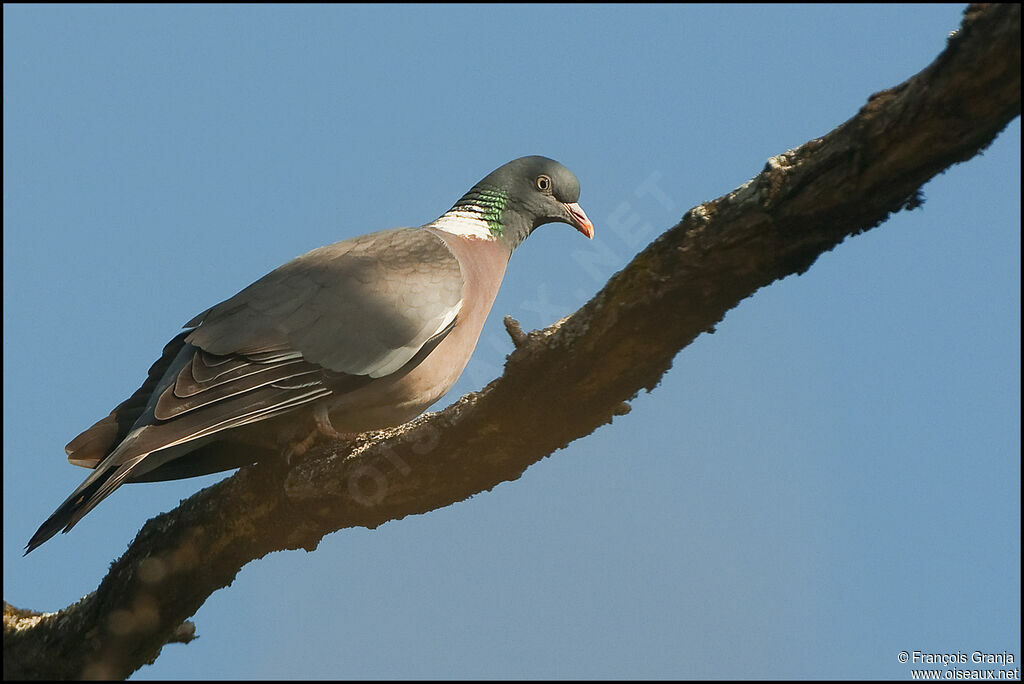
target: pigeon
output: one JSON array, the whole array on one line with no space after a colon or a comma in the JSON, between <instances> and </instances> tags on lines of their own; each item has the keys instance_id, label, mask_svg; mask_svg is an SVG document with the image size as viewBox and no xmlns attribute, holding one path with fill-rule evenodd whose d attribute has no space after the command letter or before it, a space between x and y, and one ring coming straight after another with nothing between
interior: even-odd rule
<instances>
[{"instance_id":1,"label":"pigeon","mask_svg":"<svg viewBox=\"0 0 1024 684\"><path fill-rule=\"evenodd\" d=\"M26 545L26 555L60 531L66 532L123 483L178 479L234 469L276 455L291 455L296 444L308 445L318 434L339 437L403 424L422 413L454 384L469 361L497 293L513 250L541 224L564 222L592 240L595 228L578 202L580 187L576 176L562 164L542 156L526 156L507 163L483 178L439 218L420 227L383 230L320 247L289 261L231 297L194 317L165 347L138 391L65 446L70 463L94 470L45 522Z\"/></svg>"}]
</instances>

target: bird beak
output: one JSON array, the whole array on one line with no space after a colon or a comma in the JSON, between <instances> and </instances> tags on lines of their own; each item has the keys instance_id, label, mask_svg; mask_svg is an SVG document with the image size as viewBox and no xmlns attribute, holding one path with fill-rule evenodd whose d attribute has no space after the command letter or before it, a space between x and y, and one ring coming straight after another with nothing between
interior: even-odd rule
<instances>
[{"instance_id":1,"label":"bird beak","mask_svg":"<svg viewBox=\"0 0 1024 684\"><path fill-rule=\"evenodd\" d=\"M563 203L570 216L570 224L589 239L593 239L594 233L594 226L582 208L578 203Z\"/></svg>"}]
</instances>

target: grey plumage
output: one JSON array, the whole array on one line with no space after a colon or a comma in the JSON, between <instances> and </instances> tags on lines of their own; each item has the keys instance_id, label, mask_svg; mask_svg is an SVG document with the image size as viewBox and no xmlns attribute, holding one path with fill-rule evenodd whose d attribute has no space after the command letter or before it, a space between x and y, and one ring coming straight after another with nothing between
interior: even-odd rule
<instances>
[{"instance_id":1,"label":"grey plumage","mask_svg":"<svg viewBox=\"0 0 1024 684\"><path fill-rule=\"evenodd\" d=\"M120 484L194 476L234 468L278 453L315 429L352 433L398 425L418 415L450 388L469 360L513 249L537 227L550 222L566 222L591 238L594 228L578 204L579 182L567 168L545 157L523 157L496 169L471 189L446 214L421 227L383 230L315 249L287 263L186 323L187 330L170 341L137 392L66 446L70 462L95 470L41 526L27 545L26 554L60 531L67 531Z\"/></svg>"},{"instance_id":2,"label":"grey plumage","mask_svg":"<svg viewBox=\"0 0 1024 684\"><path fill-rule=\"evenodd\" d=\"M443 241L433 233L412 228L377 232L315 249L278 268L229 299L190 320L186 327L196 327L186 341L214 354L249 353L259 350L299 349L303 359L336 372L377 377L390 374L406 363L416 351L454 317L462 294L459 264ZM372 327L351 324L356 321L372 321ZM402 307L390 306L399 301Z\"/></svg>"}]
</instances>

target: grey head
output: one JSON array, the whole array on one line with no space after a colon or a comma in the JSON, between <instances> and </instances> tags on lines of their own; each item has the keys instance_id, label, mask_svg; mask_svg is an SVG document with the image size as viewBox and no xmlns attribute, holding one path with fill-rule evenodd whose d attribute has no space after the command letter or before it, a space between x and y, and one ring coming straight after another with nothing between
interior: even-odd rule
<instances>
[{"instance_id":1,"label":"grey head","mask_svg":"<svg viewBox=\"0 0 1024 684\"><path fill-rule=\"evenodd\" d=\"M580 184L574 173L558 162L542 156L525 156L506 163L486 176L458 201L451 211L477 213L487 224L491 235L514 249L538 227L547 223L560 222L570 225L589 238L593 239L594 231L593 225L579 204Z\"/></svg>"}]
</instances>

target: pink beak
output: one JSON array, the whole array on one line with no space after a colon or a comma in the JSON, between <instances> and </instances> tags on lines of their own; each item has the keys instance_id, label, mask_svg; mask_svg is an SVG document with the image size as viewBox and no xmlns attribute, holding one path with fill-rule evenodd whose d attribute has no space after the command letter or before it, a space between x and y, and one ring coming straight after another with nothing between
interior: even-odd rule
<instances>
[{"instance_id":1,"label":"pink beak","mask_svg":"<svg viewBox=\"0 0 1024 684\"><path fill-rule=\"evenodd\" d=\"M570 214L573 220L572 224L575 228L589 239L593 239L594 235L594 226L582 208L578 203L565 203L564 205Z\"/></svg>"}]
</instances>

